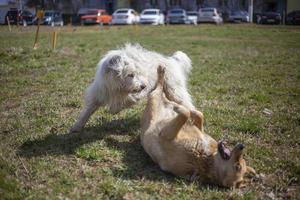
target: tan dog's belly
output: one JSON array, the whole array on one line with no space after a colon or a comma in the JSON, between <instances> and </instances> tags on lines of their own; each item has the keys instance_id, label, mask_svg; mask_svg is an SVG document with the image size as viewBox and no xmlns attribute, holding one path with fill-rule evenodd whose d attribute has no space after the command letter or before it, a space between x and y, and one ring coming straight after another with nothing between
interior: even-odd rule
<instances>
[{"instance_id":1,"label":"tan dog's belly","mask_svg":"<svg viewBox=\"0 0 300 200\"><path fill-rule=\"evenodd\" d=\"M161 132L164 128L168 128L170 120L174 118L177 113L170 109L169 105L160 104L160 113L155 120L150 122L147 127L144 123L144 130L141 139L142 145L145 150L152 159L155 162L159 165L162 170L170 172L178 176L184 177L189 176L193 174L195 170L195 160L192 155L194 154L193 150L208 154L213 151L217 144L211 137L207 135L202 133L197 127L188 122L184 125L177 135L175 139L171 140L164 140L159 136ZM146 119L150 113L146 111L143 119ZM143 123L148 120L142 120Z\"/></svg>"}]
</instances>

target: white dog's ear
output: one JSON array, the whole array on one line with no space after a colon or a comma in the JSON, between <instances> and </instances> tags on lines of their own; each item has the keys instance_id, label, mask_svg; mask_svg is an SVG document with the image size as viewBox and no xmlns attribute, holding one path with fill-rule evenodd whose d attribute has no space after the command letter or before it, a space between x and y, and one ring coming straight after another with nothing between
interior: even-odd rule
<instances>
[{"instance_id":1,"label":"white dog's ear","mask_svg":"<svg viewBox=\"0 0 300 200\"><path fill-rule=\"evenodd\" d=\"M105 67L105 72L107 73L112 72L118 74L119 74L119 65L121 61L121 56L117 55L112 56L111 58L109 58Z\"/></svg>"}]
</instances>

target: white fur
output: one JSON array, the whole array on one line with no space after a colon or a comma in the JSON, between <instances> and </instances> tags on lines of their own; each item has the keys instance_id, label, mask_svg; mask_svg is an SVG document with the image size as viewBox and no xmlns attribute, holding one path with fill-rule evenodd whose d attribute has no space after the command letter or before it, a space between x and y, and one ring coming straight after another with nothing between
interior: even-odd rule
<instances>
[{"instance_id":1,"label":"white fur","mask_svg":"<svg viewBox=\"0 0 300 200\"><path fill-rule=\"evenodd\" d=\"M190 109L194 109L191 98L187 90L186 83L188 74L192 68L191 61L187 55L180 51L175 52L172 56L168 57L152 51L147 50L138 45L126 44L124 47L116 50L109 51L100 61L97 66L97 70L95 78L92 84L87 88L85 96L85 107L82 111L76 123L72 126L71 131L80 131L85 125L91 115L101 106L107 106L112 113L116 113L125 108L135 104L140 100L146 97L149 92L154 88L157 78L157 67L160 65L164 66L166 70L165 80L167 92L172 100L185 106Z\"/></svg>"}]
</instances>

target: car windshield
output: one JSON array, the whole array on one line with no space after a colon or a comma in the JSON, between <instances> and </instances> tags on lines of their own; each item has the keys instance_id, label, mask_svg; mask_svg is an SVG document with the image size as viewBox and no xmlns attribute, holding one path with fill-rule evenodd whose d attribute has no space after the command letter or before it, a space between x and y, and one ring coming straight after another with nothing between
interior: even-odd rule
<instances>
[{"instance_id":1,"label":"car windshield","mask_svg":"<svg viewBox=\"0 0 300 200\"><path fill-rule=\"evenodd\" d=\"M214 12L214 9L201 9L201 12Z\"/></svg>"},{"instance_id":2,"label":"car windshield","mask_svg":"<svg viewBox=\"0 0 300 200\"><path fill-rule=\"evenodd\" d=\"M97 15L98 13L98 11L96 10L88 10L87 13L89 15Z\"/></svg>"},{"instance_id":3,"label":"car windshield","mask_svg":"<svg viewBox=\"0 0 300 200\"><path fill-rule=\"evenodd\" d=\"M51 12L45 12L44 16L48 17L46 16L51 16L55 13Z\"/></svg>"},{"instance_id":4,"label":"car windshield","mask_svg":"<svg viewBox=\"0 0 300 200\"><path fill-rule=\"evenodd\" d=\"M169 13L174 14L183 14L183 10L171 10L171 12Z\"/></svg>"},{"instance_id":5,"label":"car windshield","mask_svg":"<svg viewBox=\"0 0 300 200\"><path fill-rule=\"evenodd\" d=\"M145 11L141 14L146 15L157 15L157 11Z\"/></svg>"},{"instance_id":6,"label":"car windshield","mask_svg":"<svg viewBox=\"0 0 300 200\"><path fill-rule=\"evenodd\" d=\"M31 15L31 12L30 12L26 10L24 12L23 10L23 15Z\"/></svg>"},{"instance_id":7,"label":"car windshield","mask_svg":"<svg viewBox=\"0 0 300 200\"><path fill-rule=\"evenodd\" d=\"M17 11L8 11L8 15L17 15Z\"/></svg>"},{"instance_id":8,"label":"car windshield","mask_svg":"<svg viewBox=\"0 0 300 200\"><path fill-rule=\"evenodd\" d=\"M263 13L263 15L281 15L279 13L273 12L265 12L267 13Z\"/></svg>"},{"instance_id":9,"label":"car windshield","mask_svg":"<svg viewBox=\"0 0 300 200\"><path fill-rule=\"evenodd\" d=\"M118 14L127 14L128 12L128 10L119 10L115 12Z\"/></svg>"},{"instance_id":10,"label":"car windshield","mask_svg":"<svg viewBox=\"0 0 300 200\"><path fill-rule=\"evenodd\" d=\"M232 15L243 15L243 12L241 11L234 11L233 10Z\"/></svg>"}]
</instances>

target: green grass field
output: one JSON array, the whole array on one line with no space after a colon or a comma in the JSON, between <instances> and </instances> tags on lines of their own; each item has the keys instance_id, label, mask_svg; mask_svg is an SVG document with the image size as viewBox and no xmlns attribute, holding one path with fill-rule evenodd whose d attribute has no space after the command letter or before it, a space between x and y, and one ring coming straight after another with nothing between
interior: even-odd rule
<instances>
[{"instance_id":1,"label":"green grass field","mask_svg":"<svg viewBox=\"0 0 300 200\"><path fill-rule=\"evenodd\" d=\"M144 26L100 27L59 28L57 50L51 50L51 28L43 27L40 34L40 47L36 50L32 50L35 27L19 28L14 27L11 34L6 26L0 27L0 193L0 199L150 199L272 199L299 198L300 186L300 27L242 25L234 25L166 26L162 27ZM245 160L259 173L258 177L249 177L248 187L233 190L192 183L164 172L157 167L142 149L139 139L140 130L139 121L144 104L123 111L117 115L110 115L106 109L99 110L91 119L82 133L75 135L67 133L70 127L77 117L83 104L82 95L94 76L96 64L104 53L127 42L137 42L146 48L169 55L178 50L186 52L193 61L193 67L188 86L196 106L205 115L205 130L217 140L225 139L232 148L237 142L243 142L246 146Z\"/></svg>"}]
</instances>

